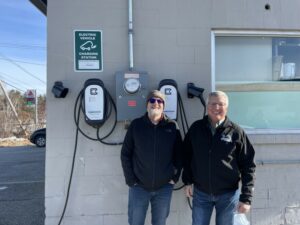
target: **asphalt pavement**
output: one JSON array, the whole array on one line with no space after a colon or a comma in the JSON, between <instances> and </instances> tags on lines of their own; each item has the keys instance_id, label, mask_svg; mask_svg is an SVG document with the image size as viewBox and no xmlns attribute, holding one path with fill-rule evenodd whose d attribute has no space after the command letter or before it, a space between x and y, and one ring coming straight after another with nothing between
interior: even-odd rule
<instances>
[{"instance_id":1,"label":"asphalt pavement","mask_svg":"<svg viewBox=\"0 0 300 225\"><path fill-rule=\"evenodd\" d=\"M34 146L22 146L20 147L0 147L0 225L43 225L45 217L44 211L44 195L45 173L45 148L38 148Z\"/></svg>"}]
</instances>

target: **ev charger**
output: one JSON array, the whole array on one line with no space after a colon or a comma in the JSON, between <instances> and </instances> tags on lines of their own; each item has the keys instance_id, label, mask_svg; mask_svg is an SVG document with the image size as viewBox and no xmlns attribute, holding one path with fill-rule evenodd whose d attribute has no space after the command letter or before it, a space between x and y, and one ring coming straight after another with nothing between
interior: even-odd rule
<instances>
[{"instance_id":1,"label":"ev charger","mask_svg":"<svg viewBox=\"0 0 300 225\"><path fill-rule=\"evenodd\" d=\"M104 85L102 81L98 79L90 79L85 82L84 87L84 109L85 119L86 123L87 123L92 126L97 126L102 125L105 121L105 104Z\"/></svg>"},{"instance_id":2,"label":"ev charger","mask_svg":"<svg viewBox=\"0 0 300 225\"><path fill-rule=\"evenodd\" d=\"M177 90L177 84L175 80L169 79L163 79L159 84L159 90L166 96L166 100L165 104L164 113L170 118L174 120L177 120L177 103L178 99Z\"/></svg>"}]
</instances>

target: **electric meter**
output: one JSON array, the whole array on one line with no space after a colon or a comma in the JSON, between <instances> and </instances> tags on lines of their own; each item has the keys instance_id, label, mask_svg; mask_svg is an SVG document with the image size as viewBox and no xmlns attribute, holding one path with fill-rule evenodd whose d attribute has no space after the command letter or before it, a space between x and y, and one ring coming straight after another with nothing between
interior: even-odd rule
<instances>
[{"instance_id":1,"label":"electric meter","mask_svg":"<svg viewBox=\"0 0 300 225\"><path fill-rule=\"evenodd\" d=\"M146 72L128 71L121 71L116 73L116 96L117 118L118 121L129 121L141 116L145 113L146 99L148 92L148 75Z\"/></svg>"},{"instance_id":2,"label":"electric meter","mask_svg":"<svg viewBox=\"0 0 300 225\"><path fill-rule=\"evenodd\" d=\"M128 78L130 79L126 79L124 83L124 89L127 93L132 94L133 94L139 91L139 90L141 86L140 81L138 79L132 78Z\"/></svg>"}]
</instances>

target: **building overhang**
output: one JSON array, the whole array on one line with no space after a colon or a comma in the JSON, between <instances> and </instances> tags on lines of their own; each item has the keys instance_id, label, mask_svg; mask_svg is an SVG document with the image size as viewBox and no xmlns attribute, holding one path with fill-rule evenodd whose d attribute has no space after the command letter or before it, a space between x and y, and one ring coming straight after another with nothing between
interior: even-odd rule
<instances>
[{"instance_id":1,"label":"building overhang","mask_svg":"<svg viewBox=\"0 0 300 225\"><path fill-rule=\"evenodd\" d=\"M47 0L29 0L32 4L38 8L46 17L47 15Z\"/></svg>"}]
</instances>

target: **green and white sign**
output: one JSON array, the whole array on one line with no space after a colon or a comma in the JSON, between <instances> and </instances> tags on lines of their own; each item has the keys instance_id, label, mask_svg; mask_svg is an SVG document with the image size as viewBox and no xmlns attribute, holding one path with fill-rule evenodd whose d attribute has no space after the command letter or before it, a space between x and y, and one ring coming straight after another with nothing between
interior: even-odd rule
<instances>
[{"instance_id":1,"label":"green and white sign","mask_svg":"<svg viewBox=\"0 0 300 225\"><path fill-rule=\"evenodd\" d=\"M74 40L75 66L75 71L99 71L99 72L103 71L103 65L102 42L102 31L100 30L75 30L74 33Z\"/></svg>"}]
</instances>

